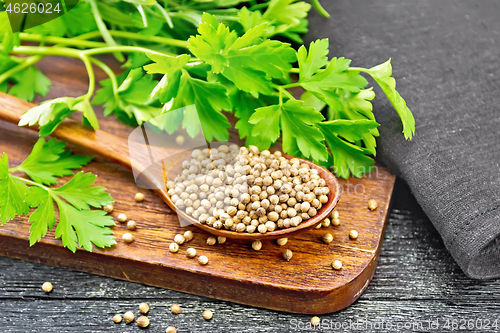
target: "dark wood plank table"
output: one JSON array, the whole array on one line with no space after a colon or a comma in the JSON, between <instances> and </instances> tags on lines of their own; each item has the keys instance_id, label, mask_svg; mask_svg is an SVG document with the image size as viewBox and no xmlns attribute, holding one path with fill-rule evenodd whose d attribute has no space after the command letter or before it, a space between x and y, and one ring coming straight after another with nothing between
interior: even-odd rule
<instances>
[{"instance_id":1,"label":"dark wood plank table","mask_svg":"<svg viewBox=\"0 0 500 333\"><path fill-rule=\"evenodd\" d=\"M167 326L174 325L182 332L278 332L313 331L308 327L311 316L298 315L265 310L122 281L18 260L0 257L0 332L141 332L137 325L114 324L111 319L114 314L131 310L138 314L138 303L147 302L151 308L149 316L151 320L150 332L164 332ZM394 201L378 267L373 280L364 294L350 307L340 312L321 316L324 326L320 331L329 332L335 331L352 332L357 329L364 332L397 331L447 332L453 327L458 328L466 321L477 325L494 322L500 318L500 281L474 281L464 275L444 247L439 235L418 205L404 182L398 180L394 197ZM43 281L51 281L54 285L54 291L47 295L40 289ZM215 315L211 321L204 320L201 315L204 309L212 309ZM169 309L174 302L180 304L183 312L179 315L173 315ZM437 330L429 329L429 321L440 326ZM392 325L392 330L380 329L382 325ZM489 328L477 331L499 331L494 327ZM345 329L329 329L343 324ZM358 321L359 326L348 326ZM450 326L449 330L445 327L448 321Z\"/></svg>"}]
</instances>

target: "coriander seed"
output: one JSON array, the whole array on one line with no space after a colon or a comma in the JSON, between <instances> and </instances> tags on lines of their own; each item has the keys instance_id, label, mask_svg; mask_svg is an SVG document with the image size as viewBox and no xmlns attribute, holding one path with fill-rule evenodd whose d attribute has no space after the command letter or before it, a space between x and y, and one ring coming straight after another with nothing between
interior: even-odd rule
<instances>
[{"instance_id":1,"label":"coriander seed","mask_svg":"<svg viewBox=\"0 0 500 333\"><path fill-rule=\"evenodd\" d=\"M355 230L351 230L349 233L349 237L354 240L355 239L359 238L358 237L358 232Z\"/></svg>"},{"instance_id":2,"label":"coriander seed","mask_svg":"<svg viewBox=\"0 0 500 333\"><path fill-rule=\"evenodd\" d=\"M183 235L185 239L185 242L187 242L191 241L194 237L194 235L192 231L191 230L187 230Z\"/></svg>"},{"instance_id":3,"label":"coriander seed","mask_svg":"<svg viewBox=\"0 0 500 333\"><path fill-rule=\"evenodd\" d=\"M124 214L122 213L117 216L117 220L120 222L122 222L122 223L127 221L127 216Z\"/></svg>"},{"instance_id":4,"label":"coriander seed","mask_svg":"<svg viewBox=\"0 0 500 333\"><path fill-rule=\"evenodd\" d=\"M320 323L320 318L316 316L315 316L311 318L311 324L314 326L318 326Z\"/></svg>"},{"instance_id":5,"label":"coriander seed","mask_svg":"<svg viewBox=\"0 0 500 333\"><path fill-rule=\"evenodd\" d=\"M179 250L179 245L176 243L174 242L170 244L169 248L170 252L175 253L177 253Z\"/></svg>"},{"instance_id":6,"label":"coriander seed","mask_svg":"<svg viewBox=\"0 0 500 333\"><path fill-rule=\"evenodd\" d=\"M198 259L199 264L204 265L206 265L208 262L208 258L205 256L200 256Z\"/></svg>"},{"instance_id":7,"label":"coriander seed","mask_svg":"<svg viewBox=\"0 0 500 333\"><path fill-rule=\"evenodd\" d=\"M136 222L132 220L131 220L127 222L127 229L130 230L135 230L136 228Z\"/></svg>"},{"instance_id":8,"label":"coriander seed","mask_svg":"<svg viewBox=\"0 0 500 333\"><path fill-rule=\"evenodd\" d=\"M213 312L210 310L205 310L202 315L204 319L208 320L212 319L213 315Z\"/></svg>"},{"instance_id":9,"label":"coriander seed","mask_svg":"<svg viewBox=\"0 0 500 333\"><path fill-rule=\"evenodd\" d=\"M325 244L329 244L333 241L333 237L331 233L326 233L322 235L322 239Z\"/></svg>"},{"instance_id":10,"label":"coriander seed","mask_svg":"<svg viewBox=\"0 0 500 333\"><path fill-rule=\"evenodd\" d=\"M292 251L288 249L285 249L283 253L283 257L286 261L290 261L293 255Z\"/></svg>"},{"instance_id":11,"label":"coriander seed","mask_svg":"<svg viewBox=\"0 0 500 333\"><path fill-rule=\"evenodd\" d=\"M196 255L196 249L192 248L188 248L186 251L186 256L189 258L194 258Z\"/></svg>"},{"instance_id":12,"label":"coriander seed","mask_svg":"<svg viewBox=\"0 0 500 333\"><path fill-rule=\"evenodd\" d=\"M168 328L167 326L166 333L177 333L177 329L173 326L169 326Z\"/></svg>"},{"instance_id":13,"label":"coriander seed","mask_svg":"<svg viewBox=\"0 0 500 333\"><path fill-rule=\"evenodd\" d=\"M181 309L179 305L177 304L173 304L171 307L171 312L174 314L179 314L181 313Z\"/></svg>"},{"instance_id":14,"label":"coriander seed","mask_svg":"<svg viewBox=\"0 0 500 333\"><path fill-rule=\"evenodd\" d=\"M133 312L129 311L125 313L123 317L125 321L126 324L128 324L134 321L135 316L134 316Z\"/></svg>"},{"instance_id":15,"label":"coriander seed","mask_svg":"<svg viewBox=\"0 0 500 333\"><path fill-rule=\"evenodd\" d=\"M52 283L48 282L46 282L42 284L42 290L47 293L49 293L53 290L53 286Z\"/></svg>"},{"instance_id":16,"label":"coriander seed","mask_svg":"<svg viewBox=\"0 0 500 333\"><path fill-rule=\"evenodd\" d=\"M332 268L335 270L340 270L342 267L342 262L340 260L336 260L332 262Z\"/></svg>"},{"instance_id":17,"label":"coriander seed","mask_svg":"<svg viewBox=\"0 0 500 333\"><path fill-rule=\"evenodd\" d=\"M108 204L104 206L103 209L105 212L110 213L112 212L114 208L112 204Z\"/></svg>"},{"instance_id":18,"label":"coriander seed","mask_svg":"<svg viewBox=\"0 0 500 333\"><path fill-rule=\"evenodd\" d=\"M339 217L339 212L335 209L331 212L330 217L330 218L334 219L338 219Z\"/></svg>"},{"instance_id":19,"label":"coriander seed","mask_svg":"<svg viewBox=\"0 0 500 333\"><path fill-rule=\"evenodd\" d=\"M279 246L283 246L287 244L288 238L280 238L276 240L276 241Z\"/></svg>"},{"instance_id":20,"label":"coriander seed","mask_svg":"<svg viewBox=\"0 0 500 333\"><path fill-rule=\"evenodd\" d=\"M122 322L122 316L120 315L115 315L114 317L113 315L113 319L112 317L113 322L117 324Z\"/></svg>"},{"instance_id":21,"label":"coriander seed","mask_svg":"<svg viewBox=\"0 0 500 333\"><path fill-rule=\"evenodd\" d=\"M128 244L132 243L134 240L134 236L130 233L124 233L122 237L123 241Z\"/></svg>"},{"instance_id":22,"label":"coriander seed","mask_svg":"<svg viewBox=\"0 0 500 333\"><path fill-rule=\"evenodd\" d=\"M253 250L257 251L261 250L262 246L262 242L259 240L255 240L252 242L252 246Z\"/></svg>"},{"instance_id":23,"label":"coriander seed","mask_svg":"<svg viewBox=\"0 0 500 333\"><path fill-rule=\"evenodd\" d=\"M226 237L220 236L219 237L218 235L217 240L219 244L224 244L226 241Z\"/></svg>"},{"instance_id":24,"label":"coriander seed","mask_svg":"<svg viewBox=\"0 0 500 333\"><path fill-rule=\"evenodd\" d=\"M180 234L176 234L174 238L174 242L178 244L178 245L182 245L185 241L185 237L184 236Z\"/></svg>"},{"instance_id":25,"label":"coriander seed","mask_svg":"<svg viewBox=\"0 0 500 333\"><path fill-rule=\"evenodd\" d=\"M140 316L136 321L138 326L142 328L145 328L149 326L150 322L148 318L149 317L144 316Z\"/></svg>"},{"instance_id":26,"label":"coriander seed","mask_svg":"<svg viewBox=\"0 0 500 333\"><path fill-rule=\"evenodd\" d=\"M378 202L374 199L370 199L368 202L368 209L374 211L372 210L376 210L378 206Z\"/></svg>"},{"instance_id":27,"label":"coriander seed","mask_svg":"<svg viewBox=\"0 0 500 333\"><path fill-rule=\"evenodd\" d=\"M331 221L331 223L333 226L337 226L341 224L340 221L341 220L337 218L333 218Z\"/></svg>"},{"instance_id":28,"label":"coriander seed","mask_svg":"<svg viewBox=\"0 0 500 333\"><path fill-rule=\"evenodd\" d=\"M209 238L208 236L206 243L211 246L216 244L216 238L212 236L210 236Z\"/></svg>"},{"instance_id":29,"label":"coriander seed","mask_svg":"<svg viewBox=\"0 0 500 333\"><path fill-rule=\"evenodd\" d=\"M323 228L324 227L329 227L331 223L330 219L328 218L326 218L321 222Z\"/></svg>"},{"instance_id":30,"label":"coriander seed","mask_svg":"<svg viewBox=\"0 0 500 333\"><path fill-rule=\"evenodd\" d=\"M143 314L147 314L149 311L149 305L146 303L141 303L139 306L139 311Z\"/></svg>"},{"instance_id":31,"label":"coriander seed","mask_svg":"<svg viewBox=\"0 0 500 333\"><path fill-rule=\"evenodd\" d=\"M142 193L139 192L135 194L134 198L136 202L140 202L144 201L145 197L146 196Z\"/></svg>"},{"instance_id":32,"label":"coriander seed","mask_svg":"<svg viewBox=\"0 0 500 333\"><path fill-rule=\"evenodd\" d=\"M185 142L185 137L182 135L178 135L175 139L176 144L180 146L182 146Z\"/></svg>"}]
</instances>

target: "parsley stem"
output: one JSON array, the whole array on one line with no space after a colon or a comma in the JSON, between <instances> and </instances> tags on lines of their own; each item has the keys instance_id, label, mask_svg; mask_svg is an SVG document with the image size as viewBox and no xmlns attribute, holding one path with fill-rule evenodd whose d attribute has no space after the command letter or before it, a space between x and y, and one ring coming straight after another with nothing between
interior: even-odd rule
<instances>
[{"instance_id":1,"label":"parsley stem","mask_svg":"<svg viewBox=\"0 0 500 333\"><path fill-rule=\"evenodd\" d=\"M53 44L60 44L94 48L99 47L106 47L107 45L106 43L76 39L74 38L68 38L48 36L41 35L37 34L19 33L20 39L24 41L39 42L45 42Z\"/></svg>"},{"instance_id":2,"label":"parsley stem","mask_svg":"<svg viewBox=\"0 0 500 333\"><path fill-rule=\"evenodd\" d=\"M28 67L37 62L43 58L43 56L39 55L35 55L27 58L24 58L22 62L11 68L0 75L0 83L4 82L7 79L13 74L27 67Z\"/></svg>"},{"instance_id":3,"label":"parsley stem","mask_svg":"<svg viewBox=\"0 0 500 333\"><path fill-rule=\"evenodd\" d=\"M319 1L320 0L311 0L312 3L318 13L322 15L322 16L326 18L330 18L330 14L323 8Z\"/></svg>"},{"instance_id":4,"label":"parsley stem","mask_svg":"<svg viewBox=\"0 0 500 333\"><path fill-rule=\"evenodd\" d=\"M300 69L298 68L293 68L288 72L298 74L300 73Z\"/></svg>"},{"instance_id":5,"label":"parsley stem","mask_svg":"<svg viewBox=\"0 0 500 333\"><path fill-rule=\"evenodd\" d=\"M115 73L111 70L109 66L108 66L103 62L92 57L91 56L90 61L97 66L107 74L111 81L113 89L113 94L114 92L115 97L117 97L118 83Z\"/></svg>"},{"instance_id":6,"label":"parsley stem","mask_svg":"<svg viewBox=\"0 0 500 333\"><path fill-rule=\"evenodd\" d=\"M13 178L15 178L15 179L30 185L39 187L45 190L50 193L52 193L52 190L48 187L45 186L41 184L25 178L17 176L11 175L9 175ZM10 171L11 169L9 169L9 173ZM11 168L13 169L15 168Z\"/></svg>"},{"instance_id":7,"label":"parsley stem","mask_svg":"<svg viewBox=\"0 0 500 333\"><path fill-rule=\"evenodd\" d=\"M96 0L89 0L87 1L91 6L92 14L93 14L95 21L103 39L110 46L116 46L117 44L109 32L109 31L100 14ZM124 60L124 56L120 53L115 53L114 55L118 61L123 62Z\"/></svg>"},{"instance_id":8,"label":"parsley stem","mask_svg":"<svg viewBox=\"0 0 500 333\"><path fill-rule=\"evenodd\" d=\"M160 55L166 55L166 54L170 55L170 54L162 52L155 51L151 49L141 47L137 46L114 46L112 47L107 47L91 49L83 51L81 51L82 53L90 55L104 54L118 52L125 52L129 53L133 52L146 53Z\"/></svg>"},{"instance_id":9,"label":"parsley stem","mask_svg":"<svg viewBox=\"0 0 500 333\"><path fill-rule=\"evenodd\" d=\"M285 85L282 85L281 88L286 89L294 88L296 87L300 87L301 85L301 84L297 82L298 83L293 83Z\"/></svg>"},{"instance_id":10,"label":"parsley stem","mask_svg":"<svg viewBox=\"0 0 500 333\"><path fill-rule=\"evenodd\" d=\"M80 58L85 65L86 69L88 73L89 81L89 86L88 91L85 98L89 100L91 100L90 99L94 93L95 87L95 76L93 68L88 56L84 55L86 54L81 54Z\"/></svg>"},{"instance_id":11,"label":"parsley stem","mask_svg":"<svg viewBox=\"0 0 500 333\"><path fill-rule=\"evenodd\" d=\"M188 48L189 42L182 40L158 36L147 36L132 32L127 31L109 30L109 34L115 37L122 38L144 41L167 45L175 46L184 48ZM90 39L94 38L101 37L100 31L94 31L78 36L78 39Z\"/></svg>"}]
</instances>

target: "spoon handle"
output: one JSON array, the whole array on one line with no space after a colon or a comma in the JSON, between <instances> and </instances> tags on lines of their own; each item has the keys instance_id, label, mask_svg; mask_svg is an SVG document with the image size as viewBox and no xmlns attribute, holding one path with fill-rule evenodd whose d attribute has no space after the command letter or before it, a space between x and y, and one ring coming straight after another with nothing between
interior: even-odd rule
<instances>
[{"instance_id":1,"label":"spoon handle","mask_svg":"<svg viewBox=\"0 0 500 333\"><path fill-rule=\"evenodd\" d=\"M129 156L128 141L109 133L99 130L94 130L90 127L69 119L62 122L51 135L52 136L69 143L86 148L92 151L96 154L125 167L131 170L131 164ZM18 124L21 117L24 113L36 105L6 94L0 92L0 120L6 121L13 124ZM32 130L39 131L37 126L27 127Z\"/></svg>"}]
</instances>

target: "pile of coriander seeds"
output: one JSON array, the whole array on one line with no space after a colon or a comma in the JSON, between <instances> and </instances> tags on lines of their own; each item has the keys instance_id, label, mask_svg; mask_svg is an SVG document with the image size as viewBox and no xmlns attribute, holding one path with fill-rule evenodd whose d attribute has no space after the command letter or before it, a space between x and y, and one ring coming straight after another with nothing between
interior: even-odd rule
<instances>
[{"instance_id":1,"label":"pile of coriander seeds","mask_svg":"<svg viewBox=\"0 0 500 333\"><path fill-rule=\"evenodd\" d=\"M300 162L298 158L286 159L279 150L273 153L267 150L260 152L256 146L242 147L234 145L222 145L217 148L192 151L191 159L182 162L182 172L172 181L167 182L168 192L177 209L183 210L203 224L219 229L224 229L237 232L260 233L272 232L277 229L294 227L315 216L324 203L328 202L329 190L324 179L319 176L317 170L310 168L308 164Z\"/></svg>"}]
</instances>

